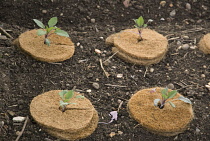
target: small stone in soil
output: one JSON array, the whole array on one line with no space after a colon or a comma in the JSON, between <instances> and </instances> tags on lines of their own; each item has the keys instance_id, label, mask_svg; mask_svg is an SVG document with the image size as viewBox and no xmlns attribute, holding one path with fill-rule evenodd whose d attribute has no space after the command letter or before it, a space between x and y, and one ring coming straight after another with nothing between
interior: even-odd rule
<instances>
[{"instance_id":1,"label":"small stone in soil","mask_svg":"<svg viewBox=\"0 0 210 141\"><path fill-rule=\"evenodd\" d=\"M204 78L205 78L205 74L201 74L201 77Z\"/></svg>"},{"instance_id":2,"label":"small stone in soil","mask_svg":"<svg viewBox=\"0 0 210 141\"><path fill-rule=\"evenodd\" d=\"M91 93L91 89L87 89L89 90L86 90L86 92Z\"/></svg>"},{"instance_id":3,"label":"small stone in soil","mask_svg":"<svg viewBox=\"0 0 210 141\"><path fill-rule=\"evenodd\" d=\"M170 83L166 86L170 89L174 89L174 84Z\"/></svg>"},{"instance_id":4,"label":"small stone in soil","mask_svg":"<svg viewBox=\"0 0 210 141\"><path fill-rule=\"evenodd\" d=\"M154 68L150 68L150 71L151 73L154 72Z\"/></svg>"},{"instance_id":5,"label":"small stone in soil","mask_svg":"<svg viewBox=\"0 0 210 141\"><path fill-rule=\"evenodd\" d=\"M174 10L173 9L170 13L170 16L173 17L176 15L176 11Z\"/></svg>"},{"instance_id":6,"label":"small stone in soil","mask_svg":"<svg viewBox=\"0 0 210 141\"><path fill-rule=\"evenodd\" d=\"M95 19L91 19L91 23L95 23Z\"/></svg>"},{"instance_id":7,"label":"small stone in soil","mask_svg":"<svg viewBox=\"0 0 210 141\"><path fill-rule=\"evenodd\" d=\"M118 131L118 134L121 135L124 133L122 131Z\"/></svg>"},{"instance_id":8,"label":"small stone in soil","mask_svg":"<svg viewBox=\"0 0 210 141\"><path fill-rule=\"evenodd\" d=\"M117 78L122 78L123 76L123 74L117 74Z\"/></svg>"},{"instance_id":9,"label":"small stone in soil","mask_svg":"<svg viewBox=\"0 0 210 141\"><path fill-rule=\"evenodd\" d=\"M16 116L18 117L14 117L13 120L13 122L23 122L24 121L26 117Z\"/></svg>"},{"instance_id":10,"label":"small stone in soil","mask_svg":"<svg viewBox=\"0 0 210 141\"><path fill-rule=\"evenodd\" d=\"M93 83L92 85L95 89L99 89L100 87L98 83Z\"/></svg>"},{"instance_id":11,"label":"small stone in soil","mask_svg":"<svg viewBox=\"0 0 210 141\"><path fill-rule=\"evenodd\" d=\"M186 3L186 8L187 10L191 10L191 5L188 3Z\"/></svg>"},{"instance_id":12,"label":"small stone in soil","mask_svg":"<svg viewBox=\"0 0 210 141\"><path fill-rule=\"evenodd\" d=\"M42 13L45 14L47 13L47 10L42 10Z\"/></svg>"},{"instance_id":13,"label":"small stone in soil","mask_svg":"<svg viewBox=\"0 0 210 141\"><path fill-rule=\"evenodd\" d=\"M108 135L111 137L115 136L117 134L114 132L112 132Z\"/></svg>"},{"instance_id":14,"label":"small stone in soil","mask_svg":"<svg viewBox=\"0 0 210 141\"><path fill-rule=\"evenodd\" d=\"M11 116L13 117L15 114L15 112L8 110L7 109L7 113Z\"/></svg>"},{"instance_id":15,"label":"small stone in soil","mask_svg":"<svg viewBox=\"0 0 210 141\"><path fill-rule=\"evenodd\" d=\"M183 50L185 50L189 49L189 44L184 44L182 47Z\"/></svg>"}]
</instances>

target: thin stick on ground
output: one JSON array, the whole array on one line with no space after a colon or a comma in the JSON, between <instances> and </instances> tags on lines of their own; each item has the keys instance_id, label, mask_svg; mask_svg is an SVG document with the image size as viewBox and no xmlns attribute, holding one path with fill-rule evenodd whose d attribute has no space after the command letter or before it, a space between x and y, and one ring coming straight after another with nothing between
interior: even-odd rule
<instances>
[{"instance_id":1,"label":"thin stick on ground","mask_svg":"<svg viewBox=\"0 0 210 141\"><path fill-rule=\"evenodd\" d=\"M0 31L8 37L12 39L14 38L2 28L0 26Z\"/></svg>"},{"instance_id":2,"label":"thin stick on ground","mask_svg":"<svg viewBox=\"0 0 210 141\"><path fill-rule=\"evenodd\" d=\"M116 52L103 62L104 63L111 59L112 57L116 55L119 51Z\"/></svg>"},{"instance_id":3,"label":"thin stick on ground","mask_svg":"<svg viewBox=\"0 0 210 141\"><path fill-rule=\"evenodd\" d=\"M105 70L103 66L102 59L98 60L100 61L100 65L105 74L107 78L109 77L109 73L105 71Z\"/></svg>"},{"instance_id":4,"label":"thin stick on ground","mask_svg":"<svg viewBox=\"0 0 210 141\"><path fill-rule=\"evenodd\" d=\"M18 141L22 135L24 131L29 118L28 119L28 115L25 120L24 124L20 133L16 139L15 141Z\"/></svg>"},{"instance_id":5,"label":"thin stick on ground","mask_svg":"<svg viewBox=\"0 0 210 141\"><path fill-rule=\"evenodd\" d=\"M121 109L123 102L124 101L121 101L118 107L117 113L118 111L118 114L120 109Z\"/></svg>"},{"instance_id":6,"label":"thin stick on ground","mask_svg":"<svg viewBox=\"0 0 210 141\"><path fill-rule=\"evenodd\" d=\"M117 87L127 87L127 86L115 85L109 84L105 84L106 86Z\"/></svg>"},{"instance_id":7,"label":"thin stick on ground","mask_svg":"<svg viewBox=\"0 0 210 141\"><path fill-rule=\"evenodd\" d=\"M146 66L145 69L146 69L144 74L144 78L145 77L148 70L148 66Z\"/></svg>"}]
</instances>

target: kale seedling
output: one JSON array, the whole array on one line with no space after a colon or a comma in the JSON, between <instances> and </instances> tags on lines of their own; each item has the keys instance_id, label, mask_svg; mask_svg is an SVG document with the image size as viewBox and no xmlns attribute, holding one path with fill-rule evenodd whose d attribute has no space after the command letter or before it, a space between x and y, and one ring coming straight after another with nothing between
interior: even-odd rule
<instances>
[{"instance_id":1,"label":"kale seedling","mask_svg":"<svg viewBox=\"0 0 210 141\"><path fill-rule=\"evenodd\" d=\"M182 96L181 96L176 99L169 101L166 100L173 98L177 93L177 91L175 90L168 92L168 88L163 89L161 90L162 98L163 99L155 99L154 101L154 105L160 107L158 108L163 109L165 104L168 102L171 106L175 108L175 106L172 102L172 101L179 100L180 100L186 103L192 104L190 100L189 99Z\"/></svg>"},{"instance_id":2,"label":"kale seedling","mask_svg":"<svg viewBox=\"0 0 210 141\"><path fill-rule=\"evenodd\" d=\"M142 41L143 40L142 35L142 28L148 27L147 26L147 24L144 24L144 20L142 16L141 15L138 19L134 19L135 24L134 27L135 27L139 30L138 31L140 38L138 41Z\"/></svg>"},{"instance_id":3,"label":"kale seedling","mask_svg":"<svg viewBox=\"0 0 210 141\"><path fill-rule=\"evenodd\" d=\"M66 108L67 105L72 104L77 104L75 103L69 102L70 100L71 99L75 97L76 98L84 98L84 96L80 95L74 96L74 91L72 90L67 91L69 90L64 90L60 92L59 91L59 96L60 96L62 100L60 100L60 104L59 109L63 112L65 112Z\"/></svg>"},{"instance_id":4,"label":"kale seedling","mask_svg":"<svg viewBox=\"0 0 210 141\"><path fill-rule=\"evenodd\" d=\"M50 46L50 40L48 38L50 35L55 34L62 36L69 37L68 33L55 26L57 23L58 22L57 17L53 17L48 21L48 25L45 26L42 22L36 19L33 19L34 22L41 28L43 29L39 29L37 32L37 35L40 36L45 35L44 44L48 44L46 45Z\"/></svg>"}]
</instances>

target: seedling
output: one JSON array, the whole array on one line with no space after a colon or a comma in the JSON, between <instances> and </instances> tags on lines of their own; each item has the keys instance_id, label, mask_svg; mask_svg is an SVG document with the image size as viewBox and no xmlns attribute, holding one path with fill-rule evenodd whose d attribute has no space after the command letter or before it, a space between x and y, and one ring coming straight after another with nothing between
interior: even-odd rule
<instances>
[{"instance_id":1,"label":"seedling","mask_svg":"<svg viewBox=\"0 0 210 141\"><path fill-rule=\"evenodd\" d=\"M142 41L143 40L142 35L142 29L148 26L146 25L148 24L144 24L144 20L142 16L141 15L138 19L134 19L135 24L134 27L136 27L138 30L139 35L140 39L137 41Z\"/></svg>"},{"instance_id":2,"label":"seedling","mask_svg":"<svg viewBox=\"0 0 210 141\"><path fill-rule=\"evenodd\" d=\"M36 19L33 19L34 22L41 28L43 28L38 30L37 31L37 35L40 36L45 35L44 42L44 44L48 44L46 45L50 46L50 40L48 38L50 35L55 34L62 36L69 37L68 33L55 26L57 23L58 22L57 17L53 17L48 21L48 25L45 26L42 22Z\"/></svg>"},{"instance_id":3,"label":"seedling","mask_svg":"<svg viewBox=\"0 0 210 141\"><path fill-rule=\"evenodd\" d=\"M68 102L73 98L84 98L84 96L80 95L76 95L75 97L74 92L73 90L68 90L70 91L66 90L62 90L64 91L59 92L59 96L60 96L62 100L60 100L60 104L59 109L63 112L65 112L66 108L67 105L71 104L75 104L77 103Z\"/></svg>"},{"instance_id":4,"label":"seedling","mask_svg":"<svg viewBox=\"0 0 210 141\"><path fill-rule=\"evenodd\" d=\"M175 104L171 103L173 102L171 101L180 100L186 103L192 104L190 100L189 99L182 96L181 96L176 99L172 99L174 100L168 101L168 100L174 97L175 95L176 97L177 91L175 90L168 92L168 88L163 89L161 90L162 98L163 99L155 99L154 101L154 105L160 107L158 108L163 109L165 104L168 103L173 107L175 108L176 107Z\"/></svg>"}]
</instances>

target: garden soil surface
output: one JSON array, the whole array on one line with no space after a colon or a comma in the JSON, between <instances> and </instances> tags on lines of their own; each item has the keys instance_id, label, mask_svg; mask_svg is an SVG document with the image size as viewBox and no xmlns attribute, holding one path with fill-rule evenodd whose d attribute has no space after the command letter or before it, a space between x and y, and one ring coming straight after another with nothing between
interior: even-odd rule
<instances>
[{"instance_id":1,"label":"garden soil surface","mask_svg":"<svg viewBox=\"0 0 210 141\"><path fill-rule=\"evenodd\" d=\"M0 141L12 141L16 139L23 126L24 122L20 123L13 123L12 118L17 116L30 117L24 129L23 134L20 138L21 141L59 141L45 132L32 118L29 111L29 104L34 97L42 93L50 90L65 89L72 89L75 85L77 90L90 100L98 112L100 122L109 122L110 119L109 112L117 110L121 102L123 106L119 107L118 120L108 124L99 124L94 134L80 141L167 141L171 140L194 141L201 141L210 140L210 91L205 87L210 81L210 55L205 55L197 48L197 44L203 35L210 32L210 0L167 0L164 7L160 5L160 0L131 0L130 4L127 8L121 0L47 0L15 0L0 0L0 27L7 31L11 35L16 38L23 32L37 28L32 19L37 19L42 20L45 24L52 16L57 16L59 20L57 26L68 32L76 47L73 57L63 62L53 63L41 62L24 53L12 44L13 39L7 37L7 39L0 39ZM130 118L126 108L127 103L131 96L140 89L158 86L164 87L172 83L179 93L191 99L193 106L195 117L190 126L184 133L171 137L165 137L156 135L149 132L143 128L134 120ZM148 24L148 28L155 30L165 36L166 36L169 42L169 50L164 58L160 63L146 67L127 63L112 54L110 46L105 45L105 39L110 35L125 29L132 28L134 24L133 20L140 16L143 16L146 22L150 19L154 20ZM104 68L110 75L107 79L100 64L100 58L102 61L109 60L102 64ZM99 89L92 87L93 83L99 83ZM99 55L94 50L98 49L103 52ZM171 119L172 122L180 119Z\"/></svg>"}]
</instances>

